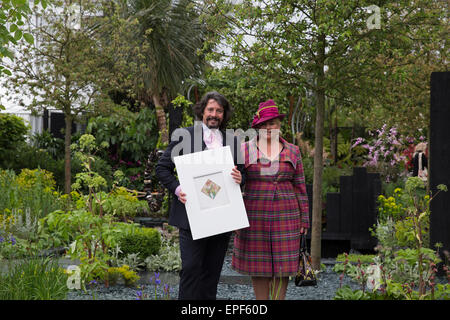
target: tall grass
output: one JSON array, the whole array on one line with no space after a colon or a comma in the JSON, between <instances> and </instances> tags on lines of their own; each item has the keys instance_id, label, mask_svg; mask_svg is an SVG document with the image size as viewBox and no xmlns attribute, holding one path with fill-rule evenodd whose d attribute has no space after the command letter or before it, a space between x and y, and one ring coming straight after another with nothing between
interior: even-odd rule
<instances>
[{"instance_id":1,"label":"tall grass","mask_svg":"<svg viewBox=\"0 0 450 320\"><path fill-rule=\"evenodd\" d=\"M18 263L9 262L7 271L0 272L0 300L62 300L67 298L68 289L67 284L68 277L58 265L56 261L49 258L31 258Z\"/></svg>"}]
</instances>

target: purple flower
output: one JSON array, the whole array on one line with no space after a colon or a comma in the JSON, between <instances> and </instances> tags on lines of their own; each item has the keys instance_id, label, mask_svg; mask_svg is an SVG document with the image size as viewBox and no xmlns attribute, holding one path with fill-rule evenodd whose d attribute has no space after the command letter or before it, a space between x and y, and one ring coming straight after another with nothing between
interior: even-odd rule
<instances>
[{"instance_id":1,"label":"purple flower","mask_svg":"<svg viewBox=\"0 0 450 320\"><path fill-rule=\"evenodd\" d=\"M353 148L359 144L363 141L363 138L359 137L358 137L355 142L351 147L352 148Z\"/></svg>"},{"instance_id":2,"label":"purple flower","mask_svg":"<svg viewBox=\"0 0 450 320\"><path fill-rule=\"evenodd\" d=\"M14 245L16 244L16 239L11 235L10 241L11 239L11 244Z\"/></svg>"},{"instance_id":3,"label":"purple flower","mask_svg":"<svg viewBox=\"0 0 450 320\"><path fill-rule=\"evenodd\" d=\"M397 131L395 127L392 127L390 130L390 134L392 135L396 135L397 133Z\"/></svg>"},{"instance_id":4,"label":"purple flower","mask_svg":"<svg viewBox=\"0 0 450 320\"><path fill-rule=\"evenodd\" d=\"M0 236L0 243L4 242L4 237Z\"/></svg>"},{"instance_id":5,"label":"purple flower","mask_svg":"<svg viewBox=\"0 0 450 320\"><path fill-rule=\"evenodd\" d=\"M137 295L136 300L142 300L142 291L137 291Z\"/></svg>"},{"instance_id":6,"label":"purple flower","mask_svg":"<svg viewBox=\"0 0 450 320\"><path fill-rule=\"evenodd\" d=\"M160 285L161 284L161 280L159 279L160 273L156 273L155 271L155 283L156 285Z\"/></svg>"}]
</instances>

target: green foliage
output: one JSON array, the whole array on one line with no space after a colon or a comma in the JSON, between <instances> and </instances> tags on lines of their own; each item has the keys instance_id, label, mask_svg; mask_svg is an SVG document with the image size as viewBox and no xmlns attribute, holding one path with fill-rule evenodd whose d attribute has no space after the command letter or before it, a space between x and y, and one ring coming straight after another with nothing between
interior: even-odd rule
<instances>
[{"instance_id":1,"label":"green foliage","mask_svg":"<svg viewBox=\"0 0 450 320\"><path fill-rule=\"evenodd\" d=\"M25 123L23 119L15 115L10 114L6 114L0 113L0 150L2 153L8 150L15 149L17 146L17 144L25 142L26 135L28 131L29 127Z\"/></svg>"},{"instance_id":2,"label":"green foliage","mask_svg":"<svg viewBox=\"0 0 450 320\"><path fill-rule=\"evenodd\" d=\"M0 213L10 213L14 210L23 214L29 211L32 217L41 218L60 207L59 198L59 193L54 190L55 182L52 173L45 170L35 169L36 170L23 169L18 176L13 171L7 170L6 171L0 170Z\"/></svg>"},{"instance_id":3,"label":"green foliage","mask_svg":"<svg viewBox=\"0 0 450 320\"><path fill-rule=\"evenodd\" d=\"M106 116L100 115L96 117L90 118L87 128L88 133L95 135L96 141L100 144L106 142L109 147L110 156L115 158L118 164L121 159L130 159L134 161L145 161L149 153L156 147L158 132L155 113L149 108L142 108L137 114L126 109L117 107L111 115Z\"/></svg>"},{"instance_id":4,"label":"green foliage","mask_svg":"<svg viewBox=\"0 0 450 320\"><path fill-rule=\"evenodd\" d=\"M120 278L122 278L126 286L133 286L138 281L140 277L137 275L135 271L129 269L131 268L127 265L124 265L120 267L114 267L108 268L107 273L107 278L108 280L110 285L115 285L119 279Z\"/></svg>"},{"instance_id":5,"label":"green foliage","mask_svg":"<svg viewBox=\"0 0 450 320\"><path fill-rule=\"evenodd\" d=\"M77 173L75 177L75 183L71 186L75 190L81 190L83 186L88 189L89 194L88 199L88 207L91 212L93 209L94 197L96 204L100 206L100 216L102 213L102 206L103 202L101 190L106 189L107 185L106 179L101 176L100 174L93 170L93 164L98 159L95 155L99 148L96 144L95 137L89 134L85 134L80 137L78 144L74 144L70 147L75 151L75 156L81 163L83 167L83 171L81 173ZM105 147L107 143L103 142L101 147Z\"/></svg>"},{"instance_id":6,"label":"green foliage","mask_svg":"<svg viewBox=\"0 0 450 320\"><path fill-rule=\"evenodd\" d=\"M341 280L345 273L361 284L361 290L354 291L347 287L341 287L336 293L335 299L430 299L446 299L450 294L450 286L437 283L435 278L437 270L436 266L441 260L435 250L429 248L429 226L430 202L438 193L446 190L446 186L442 185L438 188L438 192L432 197L426 194L423 181L416 177L409 177L405 184L405 189L397 188L393 191L393 196L387 198L383 196L379 196L379 215L377 225L371 230L373 235L378 238L377 255L373 259L372 265L368 267L361 264L360 258L357 266L348 264L351 258L347 255L338 257L340 261L345 259L344 263L336 264L333 270L342 273Z\"/></svg>"},{"instance_id":7,"label":"green foliage","mask_svg":"<svg viewBox=\"0 0 450 320\"><path fill-rule=\"evenodd\" d=\"M409 177L405 184L405 189L396 188L392 196L386 199L383 195L379 197L379 219L373 233L379 239L378 252L378 263L383 265L383 295L405 299L426 299L446 296L449 289L441 285L436 292L436 283L434 282L435 266L440 260L435 251L429 247L429 230L430 202L441 192L447 190L444 185L439 186L437 193L431 197L426 193L423 181L417 177ZM418 284L418 291L411 283Z\"/></svg>"},{"instance_id":8,"label":"green foliage","mask_svg":"<svg viewBox=\"0 0 450 320\"><path fill-rule=\"evenodd\" d=\"M119 245L121 238L126 237L138 231L138 225L127 223L115 223L111 215L98 216L89 211L83 210L75 210L71 212L65 213L61 211L55 211L45 218L41 220L40 225L41 234L40 236L41 242L56 246L64 245L70 247L66 255L73 260L80 260L81 278L84 284L94 279L105 279L107 270L114 258L111 251Z\"/></svg>"},{"instance_id":9,"label":"green foliage","mask_svg":"<svg viewBox=\"0 0 450 320\"><path fill-rule=\"evenodd\" d=\"M168 240L163 238L160 250L158 254L149 256L145 260L147 270L152 271L156 271L177 272L181 270L181 261L179 245Z\"/></svg>"},{"instance_id":10,"label":"green foliage","mask_svg":"<svg viewBox=\"0 0 450 320\"><path fill-rule=\"evenodd\" d=\"M45 150L49 154L55 159L64 159L64 139L54 137L48 130L45 130L41 133L34 133L30 140L32 145L38 149Z\"/></svg>"},{"instance_id":11,"label":"green foliage","mask_svg":"<svg viewBox=\"0 0 450 320\"><path fill-rule=\"evenodd\" d=\"M158 254L161 244L161 238L160 234L156 229L150 228L144 228L140 229L137 229L135 233L123 236L119 241L119 246L123 255L133 254L131 253L139 254L143 260L149 256Z\"/></svg>"},{"instance_id":12,"label":"green foliage","mask_svg":"<svg viewBox=\"0 0 450 320\"><path fill-rule=\"evenodd\" d=\"M29 127L25 123L23 119L17 116L13 115L0 113L0 168L10 168L14 163L16 153L21 146L25 144L26 135L28 131Z\"/></svg>"},{"instance_id":13,"label":"green foliage","mask_svg":"<svg viewBox=\"0 0 450 320\"><path fill-rule=\"evenodd\" d=\"M381 194L378 198L378 219L381 221L386 221L386 219L390 218L396 221L400 220L405 217L405 209L403 205L401 197L403 191L399 188L394 190L394 195L387 198Z\"/></svg>"},{"instance_id":14,"label":"green foliage","mask_svg":"<svg viewBox=\"0 0 450 320\"><path fill-rule=\"evenodd\" d=\"M368 298L366 294L361 290L357 290L353 291L350 287L346 285L336 291L336 296L335 294L334 300L368 300Z\"/></svg>"},{"instance_id":15,"label":"green foliage","mask_svg":"<svg viewBox=\"0 0 450 320\"><path fill-rule=\"evenodd\" d=\"M347 260L351 263L355 263L359 261L362 263L364 263L368 264L372 263L375 257L375 255L365 254L346 254L348 255L343 254L340 254L336 257L336 261L339 262L343 262Z\"/></svg>"},{"instance_id":16,"label":"green foliage","mask_svg":"<svg viewBox=\"0 0 450 320\"><path fill-rule=\"evenodd\" d=\"M128 191L123 187L119 187L114 189L105 199L103 206L105 213L110 214L117 217L121 217L124 219L128 218L132 218L140 214L145 211L148 211L148 203L142 200L138 200L136 193L132 193Z\"/></svg>"},{"instance_id":17,"label":"green foliage","mask_svg":"<svg viewBox=\"0 0 450 320\"><path fill-rule=\"evenodd\" d=\"M180 127L188 127L193 125L194 123L194 118L192 114L192 102L188 100L183 96L182 95L178 95L175 99L171 101L171 102L175 108L182 108L183 112L182 121Z\"/></svg>"},{"instance_id":18,"label":"green foliage","mask_svg":"<svg viewBox=\"0 0 450 320\"><path fill-rule=\"evenodd\" d=\"M67 276L58 265L57 261L49 258L37 258L33 257L19 262L16 261L8 263L6 272L0 272L0 300L62 300L66 299L68 290L67 285Z\"/></svg>"},{"instance_id":19,"label":"green foliage","mask_svg":"<svg viewBox=\"0 0 450 320\"><path fill-rule=\"evenodd\" d=\"M250 70L242 70L226 67L219 69L213 69L208 72L206 85L201 92L206 92L212 90L216 90L225 96L230 103L234 110L234 114L228 124L227 128L241 129L245 131L250 128L251 122L259 104L268 99L273 99L279 108L280 113L289 114L289 107L290 103L287 97L291 92L290 89L280 86L280 83L264 75L254 73L250 74ZM286 117L282 122L281 135L289 141L292 141L291 125Z\"/></svg>"},{"instance_id":20,"label":"green foliage","mask_svg":"<svg viewBox=\"0 0 450 320\"><path fill-rule=\"evenodd\" d=\"M0 77L2 74L11 75L11 71L5 68L1 63L4 57L14 60L14 55L10 49L10 45L17 45L22 38L26 41L28 45L32 45L34 42L33 36L29 33L24 31L25 20L31 13L28 1L24 0L3 0L0 7ZM34 0L34 6L41 4L44 9L47 7L48 0Z\"/></svg>"}]
</instances>

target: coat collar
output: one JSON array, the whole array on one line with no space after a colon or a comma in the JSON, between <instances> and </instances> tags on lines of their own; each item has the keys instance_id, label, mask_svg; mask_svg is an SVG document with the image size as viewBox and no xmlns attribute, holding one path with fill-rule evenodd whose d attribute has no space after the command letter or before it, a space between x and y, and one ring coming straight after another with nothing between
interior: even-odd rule
<instances>
[{"instance_id":1,"label":"coat collar","mask_svg":"<svg viewBox=\"0 0 450 320\"><path fill-rule=\"evenodd\" d=\"M280 158L277 160L281 162L284 161L290 162L295 169L298 159L298 154L296 146L287 142L284 138L280 137L279 138L284 147L284 151L280 154ZM256 137L247 142L248 146L248 163L246 163L246 168L251 164L256 164L258 157L258 150L256 142L258 137Z\"/></svg>"}]
</instances>

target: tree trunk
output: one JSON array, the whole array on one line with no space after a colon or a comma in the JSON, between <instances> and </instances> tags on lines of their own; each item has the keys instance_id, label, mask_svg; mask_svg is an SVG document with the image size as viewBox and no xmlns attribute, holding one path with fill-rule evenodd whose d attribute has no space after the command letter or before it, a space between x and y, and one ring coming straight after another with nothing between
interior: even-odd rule
<instances>
[{"instance_id":1,"label":"tree trunk","mask_svg":"<svg viewBox=\"0 0 450 320\"><path fill-rule=\"evenodd\" d=\"M166 118L163 106L161 104L158 94L153 94L152 96L155 107L157 119L158 128L161 133L161 142L163 145L167 145L169 143L169 139L167 127L166 122Z\"/></svg>"},{"instance_id":2,"label":"tree trunk","mask_svg":"<svg viewBox=\"0 0 450 320\"><path fill-rule=\"evenodd\" d=\"M319 46L317 57L318 63L316 95L317 95L316 117L315 130L314 163L313 186L313 198L312 219L311 242L311 251L312 267L316 270L320 270L321 248L322 214L322 184L323 162L323 146L324 124L325 102L324 77L325 47L325 35L320 35L318 39L318 48Z\"/></svg>"},{"instance_id":3,"label":"tree trunk","mask_svg":"<svg viewBox=\"0 0 450 320\"><path fill-rule=\"evenodd\" d=\"M65 192L66 194L70 194L71 190L71 153L70 148L71 142L72 120L72 115L69 113L65 113Z\"/></svg>"}]
</instances>

